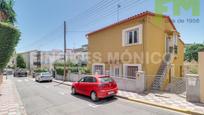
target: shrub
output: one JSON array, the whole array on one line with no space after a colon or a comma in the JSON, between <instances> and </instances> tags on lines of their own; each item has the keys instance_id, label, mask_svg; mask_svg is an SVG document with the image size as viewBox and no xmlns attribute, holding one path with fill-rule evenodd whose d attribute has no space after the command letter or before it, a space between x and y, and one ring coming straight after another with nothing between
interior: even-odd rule
<instances>
[{"instance_id":1,"label":"shrub","mask_svg":"<svg viewBox=\"0 0 204 115\"><path fill-rule=\"evenodd\" d=\"M61 67L57 68L56 69L56 73L59 75L64 75L64 68L59 68Z\"/></svg>"},{"instance_id":2,"label":"shrub","mask_svg":"<svg viewBox=\"0 0 204 115\"><path fill-rule=\"evenodd\" d=\"M82 74L90 74L91 72L89 68L85 67L82 67L79 69Z\"/></svg>"},{"instance_id":3,"label":"shrub","mask_svg":"<svg viewBox=\"0 0 204 115\"><path fill-rule=\"evenodd\" d=\"M77 67L69 67L68 70L70 70L71 73L78 73L79 68Z\"/></svg>"},{"instance_id":4,"label":"shrub","mask_svg":"<svg viewBox=\"0 0 204 115\"><path fill-rule=\"evenodd\" d=\"M45 69L38 68L40 69L35 69L34 72L38 73L43 72L47 72L47 70Z\"/></svg>"},{"instance_id":5,"label":"shrub","mask_svg":"<svg viewBox=\"0 0 204 115\"><path fill-rule=\"evenodd\" d=\"M3 69L7 64L9 61L11 56L12 56L16 46L18 42L20 37L20 33L18 29L17 30L14 26L4 23L0 22L0 70L4 70Z\"/></svg>"}]
</instances>

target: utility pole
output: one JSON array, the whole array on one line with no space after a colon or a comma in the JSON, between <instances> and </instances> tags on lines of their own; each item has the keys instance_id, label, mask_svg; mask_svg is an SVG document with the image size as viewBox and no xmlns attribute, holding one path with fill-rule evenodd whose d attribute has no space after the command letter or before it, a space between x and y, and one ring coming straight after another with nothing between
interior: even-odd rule
<instances>
[{"instance_id":1,"label":"utility pole","mask_svg":"<svg viewBox=\"0 0 204 115\"><path fill-rule=\"evenodd\" d=\"M64 21L64 82L66 80L67 74L66 60L66 28L67 30L66 25L66 21Z\"/></svg>"}]
</instances>

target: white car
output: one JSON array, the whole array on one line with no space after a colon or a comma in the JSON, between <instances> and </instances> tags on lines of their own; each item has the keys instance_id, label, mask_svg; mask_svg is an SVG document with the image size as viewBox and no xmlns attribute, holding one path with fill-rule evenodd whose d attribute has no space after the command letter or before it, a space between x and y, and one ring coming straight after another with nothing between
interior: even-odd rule
<instances>
[{"instance_id":1,"label":"white car","mask_svg":"<svg viewBox=\"0 0 204 115\"><path fill-rule=\"evenodd\" d=\"M48 81L52 82L53 77L52 76L49 72L40 72L42 73L37 73L35 79L35 81L41 82L44 81Z\"/></svg>"}]
</instances>

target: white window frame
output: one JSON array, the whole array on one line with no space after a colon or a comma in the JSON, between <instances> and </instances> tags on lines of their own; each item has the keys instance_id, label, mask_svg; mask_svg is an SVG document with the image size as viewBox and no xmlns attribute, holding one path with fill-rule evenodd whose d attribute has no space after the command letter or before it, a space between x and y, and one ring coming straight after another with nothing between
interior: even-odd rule
<instances>
[{"instance_id":1,"label":"white window frame","mask_svg":"<svg viewBox=\"0 0 204 115\"><path fill-rule=\"evenodd\" d=\"M127 46L138 45L142 44L143 32L143 25L141 24L138 25L133 27L127 28L123 30L122 31L122 46ZM126 43L128 42L128 34L127 33L131 31L135 31L133 30L138 30L138 42L136 43L132 42L134 43L131 44Z\"/></svg>"},{"instance_id":2,"label":"white window frame","mask_svg":"<svg viewBox=\"0 0 204 115\"><path fill-rule=\"evenodd\" d=\"M93 75L97 73L94 73L94 70L96 65L103 66L103 74L107 74L105 72L105 64L103 63L96 63L92 64L92 73Z\"/></svg>"},{"instance_id":3,"label":"white window frame","mask_svg":"<svg viewBox=\"0 0 204 115\"><path fill-rule=\"evenodd\" d=\"M127 66L137 66L138 67L138 71L142 71L142 65L140 64L123 64L123 76L126 77L127 76L126 72L127 74ZM136 77L136 76L135 75L135 77Z\"/></svg>"},{"instance_id":4,"label":"white window frame","mask_svg":"<svg viewBox=\"0 0 204 115\"><path fill-rule=\"evenodd\" d=\"M176 56L178 53L178 41L179 39L177 34L175 32L173 35L173 54ZM177 46L177 53L175 53L175 46Z\"/></svg>"},{"instance_id":5,"label":"white window frame","mask_svg":"<svg viewBox=\"0 0 204 115\"><path fill-rule=\"evenodd\" d=\"M178 35L175 34L173 35L174 39L174 45L178 46Z\"/></svg>"}]
</instances>

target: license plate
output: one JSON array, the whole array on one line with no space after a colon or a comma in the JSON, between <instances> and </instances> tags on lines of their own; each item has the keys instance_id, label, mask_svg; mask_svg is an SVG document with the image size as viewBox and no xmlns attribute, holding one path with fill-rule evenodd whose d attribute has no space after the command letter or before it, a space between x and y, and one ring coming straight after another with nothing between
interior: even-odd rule
<instances>
[{"instance_id":1,"label":"license plate","mask_svg":"<svg viewBox=\"0 0 204 115\"><path fill-rule=\"evenodd\" d=\"M114 91L112 91L107 93L110 95L114 94Z\"/></svg>"}]
</instances>

